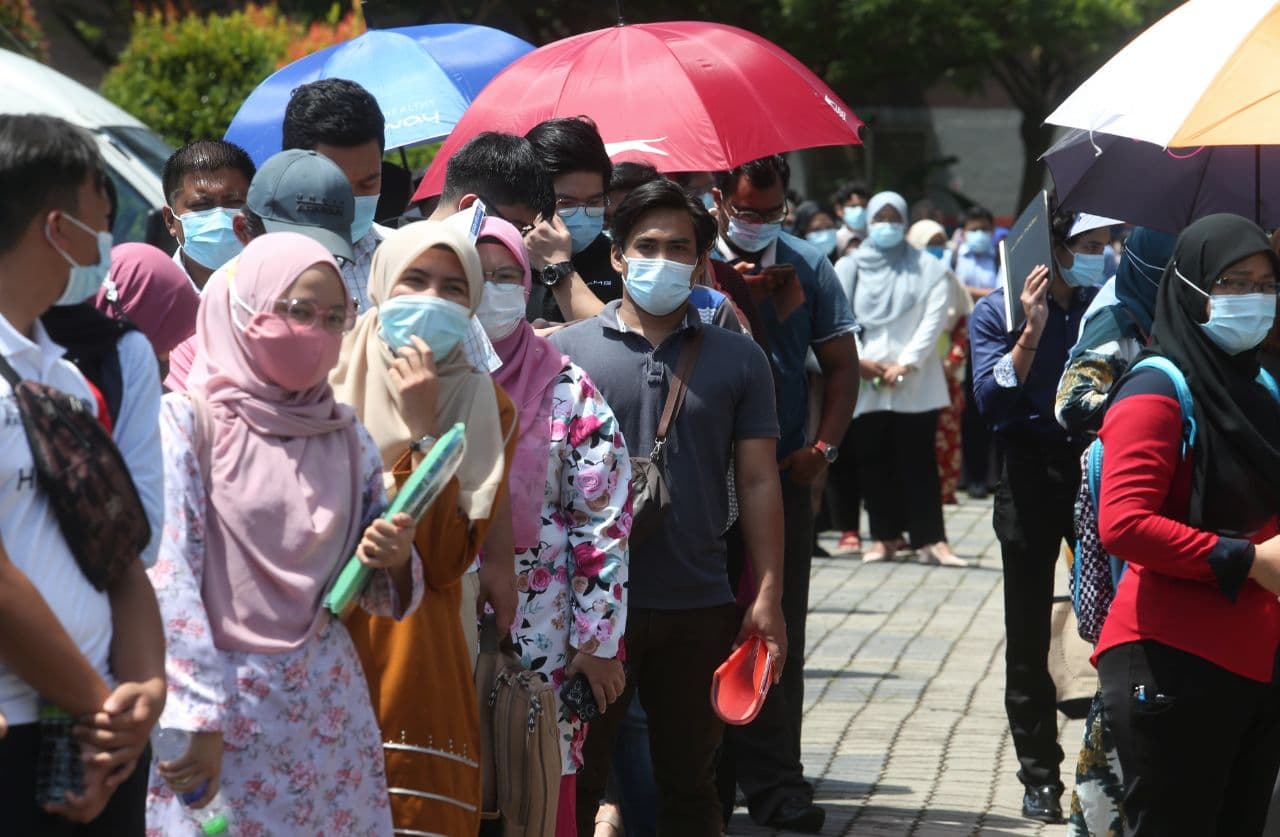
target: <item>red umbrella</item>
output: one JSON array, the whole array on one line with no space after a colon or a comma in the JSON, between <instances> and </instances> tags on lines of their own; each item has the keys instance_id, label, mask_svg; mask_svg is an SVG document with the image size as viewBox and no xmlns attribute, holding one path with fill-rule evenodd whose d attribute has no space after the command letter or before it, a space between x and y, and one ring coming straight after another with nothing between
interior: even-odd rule
<instances>
[{"instance_id":1,"label":"red umbrella","mask_svg":"<svg viewBox=\"0 0 1280 837\"><path fill-rule=\"evenodd\" d=\"M482 131L498 131L522 135L545 119L586 115L595 121L613 160L642 160L665 172L726 170L766 155L810 147L858 144L862 122L830 88L790 54L764 38L738 28L714 23L685 21L615 26L548 44L516 60L491 81L472 102L434 160L413 200L440 194L447 162L453 152Z\"/></svg>"}]
</instances>

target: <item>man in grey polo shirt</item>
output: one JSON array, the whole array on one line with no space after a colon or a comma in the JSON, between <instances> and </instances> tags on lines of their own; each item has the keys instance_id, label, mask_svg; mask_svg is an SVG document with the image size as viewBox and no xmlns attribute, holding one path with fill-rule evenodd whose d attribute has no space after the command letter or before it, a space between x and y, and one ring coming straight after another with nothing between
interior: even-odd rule
<instances>
[{"instance_id":1,"label":"man in grey polo shirt","mask_svg":"<svg viewBox=\"0 0 1280 837\"><path fill-rule=\"evenodd\" d=\"M715 757L723 728L707 701L712 675L739 637L763 636L779 674L786 656L786 632L781 610L782 510L776 455L778 428L769 361L750 338L704 323L687 302L695 268L704 267L716 227L703 205L672 182L661 180L641 185L618 207L614 220L613 264L623 277L623 299L608 304L597 316L557 332L552 341L586 371L613 408L632 454L647 454L652 447L673 370L691 335L702 333L701 347L682 409L669 430L662 463L671 501L656 533L632 547L626 648L632 672L626 692L590 728L578 788L579 833L589 834L605 784L618 725L635 690L648 716L651 748L660 795L658 832L671 835L720 835L723 823L715 783ZM729 522L730 495L727 474L731 465L735 468L737 498L746 540L751 543L759 593L740 621L727 577L724 532Z\"/></svg>"}]
</instances>

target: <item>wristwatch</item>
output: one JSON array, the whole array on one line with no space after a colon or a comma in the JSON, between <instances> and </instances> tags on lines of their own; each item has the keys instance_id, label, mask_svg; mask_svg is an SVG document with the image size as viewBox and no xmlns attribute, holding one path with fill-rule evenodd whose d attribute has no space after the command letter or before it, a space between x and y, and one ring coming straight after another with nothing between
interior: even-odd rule
<instances>
[{"instance_id":1,"label":"wristwatch","mask_svg":"<svg viewBox=\"0 0 1280 837\"><path fill-rule=\"evenodd\" d=\"M555 287L558 283L570 275L574 272L574 267L571 261L564 261L554 264L548 265L541 270L539 277L542 282L546 287L551 288Z\"/></svg>"},{"instance_id":2,"label":"wristwatch","mask_svg":"<svg viewBox=\"0 0 1280 837\"><path fill-rule=\"evenodd\" d=\"M839 453L838 447L820 440L813 443L812 447L824 456L828 464L832 464L837 460Z\"/></svg>"},{"instance_id":3,"label":"wristwatch","mask_svg":"<svg viewBox=\"0 0 1280 837\"><path fill-rule=\"evenodd\" d=\"M434 436L428 434L410 442L410 449L415 453L425 455L434 445L438 439Z\"/></svg>"}]
</instances>

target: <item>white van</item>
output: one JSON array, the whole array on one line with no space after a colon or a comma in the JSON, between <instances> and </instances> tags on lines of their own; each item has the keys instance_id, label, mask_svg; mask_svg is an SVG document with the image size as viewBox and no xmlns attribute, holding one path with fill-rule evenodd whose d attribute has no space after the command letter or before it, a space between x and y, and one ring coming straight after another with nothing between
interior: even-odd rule
<instances>
[{"instance_id":1,"label":"white van","mask_svg":"<svg viewBox=\"0 0 1280 837\"><path fill-rule=\"evenodd\" d=\"M165 204L160 171L173 150L160 137L135 118L94 91L47 66L6 49L0 49L0 113L40 113L59 117L89 130L95 137L116 193L116 217L112 232L116 242L147 241L171 252L175 243L164 229L159 210Z\"/></svg>"}]
</instances>

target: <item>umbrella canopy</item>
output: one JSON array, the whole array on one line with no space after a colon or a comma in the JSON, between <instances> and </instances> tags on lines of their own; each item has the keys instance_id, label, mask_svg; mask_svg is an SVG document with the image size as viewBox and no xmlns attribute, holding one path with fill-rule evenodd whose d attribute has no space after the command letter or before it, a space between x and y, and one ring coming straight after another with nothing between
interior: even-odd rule
<instances>
[{"instance_id":1,"label":"umbrella canopy","mask_svg":"<svg viewBox=\"0 0 1280 837\"><path fill-rule=\"evenodd\" d=\"M507 33L484 26L461 24L439 24L372 31L307 56L280 69L256 88L244 102L227 130L225 138L244 147L258 166L281 149L282 119L292 91L298 86L323 78L344 78L361 84L375 96L386 119L386 146L390 149L438 140L449 134L476 95L493 77L515 59L533 50L532 45Z\"/></svg>"},{"instance_id":2,"label":"umbrella canopy","mask_svg":"<svg viewBox=\"0 0 1280 837\"><path fill-rule=\"evenodd\" d=\"M1193 148L1204 145L1280 144L1280 22L1279 0L1190 0L1147 29L1080 86L1046 121L1058 125L1140 139L1162 146Z\"/></svg>"},{"instance_id":3,"label":"umbrella canopy","mask_svg":"<svg viewBox=\"0 0 1280 837\"><path fill-rule=\"evenodd\" d=\"M1069 132L1043 156L1054 180L1060 204L1069 209L1100 214L1175 234L1199 217L1220 212L1229 212L1256 219L1264 227L1280 226L1280 146L1203 146L1197 149L1175 150L1144 141L1076 129Z\"/></svg>"},{"instance_id":4,"label":"umbrella canopy","mask_svg":"<svg viewBox=\"0 0 1280 837\"><path fill-rule=\"evenodd\" d=\"M644 161L664 171L721 171L770 154L817 146L858 144L861 121L845 103L797 59L767 40L737 27L705 22L666 22L611 27L554 42L514 61L477 97L437 155L413 199L440 194L447 158L474 136L488 130L522 135L545 119L586 115L596 122L612 159Z\"/></svg>"}]
</instances>

